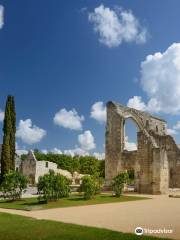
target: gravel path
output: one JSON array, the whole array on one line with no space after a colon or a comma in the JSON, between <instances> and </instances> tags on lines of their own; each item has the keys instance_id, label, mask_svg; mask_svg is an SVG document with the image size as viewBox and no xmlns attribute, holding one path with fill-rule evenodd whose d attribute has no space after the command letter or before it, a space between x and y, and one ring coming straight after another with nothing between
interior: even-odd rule
<instances>
[{"instance_id":1,"label":"gravel path","mask_svg":"<svg viewBox=\"0 0 180 240\"><path fill-rule=\"evenodd\" d=\"M168 234L152 234L161 237L167 237L176 239L180 240L180 198L170 198L166 195L147 196L153 199L128 202L117 203L113 203L97 205L64 208L44 210L40 210L27 212L27 211L4 209L0 209L0 212L4 212L21 215L38 219L46 219L65 222L68 223L73 223L82 225L99 227L124 232L129 232L134 233L134 229L137 227L141 227L151 229L172 229L174 233Z\"/></svg>"}]
</instances>

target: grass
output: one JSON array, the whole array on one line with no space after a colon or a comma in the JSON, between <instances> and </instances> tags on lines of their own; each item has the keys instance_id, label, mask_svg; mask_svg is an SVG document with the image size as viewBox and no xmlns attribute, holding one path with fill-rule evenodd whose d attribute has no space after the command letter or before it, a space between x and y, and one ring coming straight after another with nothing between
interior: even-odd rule
<instances>
[{"instance_id":1,"label":"grass","mask_svg":"<svg viewBox=\"0 0 180 240\"><path fill-rule=\"evenodd\" d=\"M20 209L23 210L36 210L54 208L70 207L75 206L80 206L98 204L110 203L123 202L129 201L140 200L149 199L144 197L130 196L122 196L119 198L115 197L111 195L96 195L93 199L89 200L84 200L82 196L78 195L73 195L68 198L63 198L59 200L54 202L44 203L39 203L37 198L29 198L23 199L19 201L10 202L3 200L0 201L0 208Z\"/></svg>"},{"instance_id":2,"label":"grass","mask_svg":"<svg viewBox=\"0 0 180 240\"><path fill-rule=\"evenodd\" d=\"M158 239L160 238L140 236L140 238L134 234L129 234L112 231L98 228L81 226L79 225L69 224L58 222L46 220L37 220L30 218L14 215L4 213L0 213L0 239L7 240L136 240L140 239L145 240L152 239Z\"/></svg>"}]
</instances>

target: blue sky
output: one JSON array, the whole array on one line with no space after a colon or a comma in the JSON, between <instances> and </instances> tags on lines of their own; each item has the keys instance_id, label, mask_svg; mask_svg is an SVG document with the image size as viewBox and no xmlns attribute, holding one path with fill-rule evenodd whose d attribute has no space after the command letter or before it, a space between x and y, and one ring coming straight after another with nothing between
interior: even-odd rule
<instances>
[{"instance_id":1,"label":"blue sky","mask_svg":"<svg viewBox=\"0 0 180 240\"><path fill-rule=\"evenodd\" d=\"M50 150L56 148L62 151L80 149L87 153L104 153L104 130L105 126L104 104L111 99L126 105L129 100L129 105L139 109L149 111L164 118L168 121L169 132L180 142L179 134L180 90L180 68L177 62L180 57L180 32L179 28L180 16L179 12L180 4L179 0L169 1L135 1L121 0L101 1L71 0L67 1L31 0L5 1L0 1L1 8L0 21L0 101L1 117L3 112L7 94L15 95L18 128L17 141L19 149L36 148ZM135 136L130 133L133 127L129 126L129 137L133 141ZM98 102L103 102L94 106L94 115L91 114L93 105ZM62 120L65 113L69 121ZM2 142L2 130L0 136ZM147 59L148 54L152 56Z\"/></svg>"}]
</instances>

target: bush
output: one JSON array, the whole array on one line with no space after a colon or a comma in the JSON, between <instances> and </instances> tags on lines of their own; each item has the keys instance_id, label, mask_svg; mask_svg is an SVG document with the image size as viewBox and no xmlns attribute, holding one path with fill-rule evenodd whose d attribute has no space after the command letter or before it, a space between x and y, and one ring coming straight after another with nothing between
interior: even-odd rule
<instances>
[{"instance_id":1,"label":"bush","mask_svg":"<svg viewBox=\"0 0 180 240\"><path fill-rule=\"evenodd\" d=\"M104 184L104 178L100 177L96 177L98 178L94 178L95 184L95 194L100 194L102 190L102 188Z\"/></svg>"},{"instance_id":2,"label":"bush","mask_svg":"<svg viewBox=\"0 0 180 240\"><path fill-rule=\"evenodd\" d=\"M89 176L85 176L82 178L82 182L80 188L80 192L83 192L84 196L84 199L87 200L91 199L96 193L96 189L97 189L96 183L93 177Z\"/></svg>"},{"instance_id":3,"label":"bush","mask_svg":"<svg viewBox=\"0 0 180 240\"><path fill-rule=\"evenodd\" d=\"M130 185L132 183L134 183L135 178L134 174L134 170L129 170L127 172L129 177L129 181Z\"/></svg>"},{"instance_id":4,"label":"bush","mask_svg":"<svg viewBox=\"0 0 180 240\"><path fill-rule=\"evenodd\" d=\"M19 172L15 171L9 171L8 173L4 175L3 181L1 185L1 190L4 198L7 199L14 201L14 200L18 200L21 198L22 194L25 190L27 187L28 180L27 177L26 177Z\"/></svg>"},{"instance_id":5,"label":"bush","mask_svg":"<svg viewBox=\"0 0 180 240\"><path fill-rule=\"evenodd\" d=\"M54 171L50 170L49 173L39 177L38 183L37 185L39 197L39 201L43 200L47 202L50 201L55 201L59 199L64 197L68 197L70 192L70 180L68 179L64 176L59 174L55 174Z\"/></svg>"},{"instance_id":6,"label":"bush","mask_svg":"<svg viewBox=\"0 0 180 240\"><path fill-rule=\"evenodd\" d=\"M127 172L123 172L119 174L113 178L112 183L112 188L114 192L116 197L120 197L122 193L122 191L124 187L124 185L128 183L129 179L128 173Z\"/></svg>"}]
</instances>

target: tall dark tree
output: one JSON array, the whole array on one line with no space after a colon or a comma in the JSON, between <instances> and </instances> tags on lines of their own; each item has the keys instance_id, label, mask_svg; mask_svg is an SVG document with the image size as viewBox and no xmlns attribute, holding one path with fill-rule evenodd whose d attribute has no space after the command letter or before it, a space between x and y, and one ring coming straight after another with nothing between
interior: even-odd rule
<instances>
[{"instance_id":1,"label":"tall dark tree","mask_svg":"<svg viewBox=\"0 0 180 240\"><path fill-rule=\"evenodd\" d=\"M3 179L4 174L5 174L10 170L14 170L15 168L15 144L16 124L16 115L15 108L14 97L10 95L7 98L5 110L5 115L4 120L3 131L4 135L3 136L3 140L1 156L1 176Z\"/></svg>"},{"instance_id":2,"label":"tall dark tree","mask_svg":"<svg viewBox=\"0 0 180 240\"><path fill-rule=\"evenodd\" d=\"M14 98L15 97L11 96L11 118L12 128L10 140L11 150L11 169L14 170L15 168L15 162L16 146L16 116L15 105Z\"/></svg>"}]
</instances>

